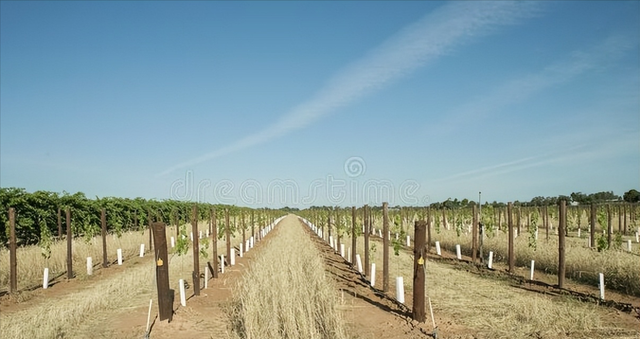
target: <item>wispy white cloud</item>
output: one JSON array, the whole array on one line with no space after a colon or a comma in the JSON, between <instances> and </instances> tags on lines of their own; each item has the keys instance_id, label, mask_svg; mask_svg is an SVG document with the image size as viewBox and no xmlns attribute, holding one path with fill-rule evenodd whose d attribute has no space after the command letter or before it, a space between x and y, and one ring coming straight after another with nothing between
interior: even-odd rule
<instances>
[{"instance_id":1,"label":"wispy white cloud","mask_svg":"<svg viewBox=\"0 0 640 339\"><path fill-rule=\"evenodd\" d=\"M584 73L591 72L606 67L630 50L633 46L634 42L626 36L614 35L584 51L575 51L565 58L550 65L535 73L528 74L516 79L507 81L475 99L471 100L447 113L443 121L429 126L430 133L441 135L447 134L462 127L499 113L508 107L525 101L538 93L552 88L557 85L574 80Z\"/></svg>"},{"instance_id":2,"label":"wispy white cloud","mask_svg":"<svg viewBox=\"0 0 640 339\"><path fill-rule=\"evenodd\" d=\"M285 135L291 132L308 126L319 119L332 113L336 110L378 90L401 78L416 69L423 66L452 51L457 47L471 41L475 38L489 34L501 26L517 23L536 14L539 9L539 2L515 2L499 1L497 2L451 2L428 14L418 21L408 26L362 58L339 72L320 90L309 100L293 108L277 121L264 129L214 151L175 165L157 175L161 176L257 145Z\"/></svg>"}]
</instances>

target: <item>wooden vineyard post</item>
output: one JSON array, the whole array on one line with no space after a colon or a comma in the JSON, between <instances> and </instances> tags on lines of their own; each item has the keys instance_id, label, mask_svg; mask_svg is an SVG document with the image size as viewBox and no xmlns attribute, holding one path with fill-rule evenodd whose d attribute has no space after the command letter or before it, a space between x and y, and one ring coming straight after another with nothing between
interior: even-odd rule
<instances>
[{"instance_id":1,"label":"wooden vineyard post","mask_svg":"<svg viewBox=\"0 0 640 339\"><path fill-rule=\"evenodd\" d=\"M352 240L351 249L351 264L354 265L356 264L356 246L357 242L356 229L356 207L352 205L352 229L351 236Z\"/></svg>"},{"instance_id":2,"label":"wooden vineyard post","mask_svg":"<svg viewBox=\"0 0 640 339\"><path fill-rule=\"evenodd\" d=\"M17 257L16 253L17 249L17 245L15 225L15 209L10 207L8 211L10 232L9 239L10 261L10 293L13 294L17 292Z\"/></svg>"},{"instance_id":3,"label":"wooden vineyard post","mask_svg":"<svg viewBox=\"0 0 640 339\"><path fill-rule=\"evenodd\" d=\"M558 256L558 287L563 289L565 277L565 234L567 213L566 208L566 201L561 199L559 209L559 220L558 233L559 237L558 246L559 251Z\"/></svg>"},{"instance_id":4,"label":"wooden vineyard post","mask_svg":"<svg viewBox=\"0 0 640 339\"><path fill-rule=\"evenodd\" d=\"M156 244L155 253L156 279L158 295L158 300L159 316L160 322L168 318L168 322L172 322L174 291L169 288L169 266L167 245L166 236L166 227L164 223L155 222L151 226L150 230L153 234L154 242Z\"/></svg>"},{"instance_id":5,"label":"wooden vineyard post","mask_svg":"<svg viewBox=\"0 0 640 339\"><path fill-rule=\"evenodd\" d=\"M590 247L593 248L595 247L595 234L596 214L596 208L594 203L591 203L590 208Z\"/></svg>"},{"instance_id":6,"label":"wooden vineyard post","mask_svg":"<svg viewBox=\"0 0 640 339\"><path fill-rule=\"evenodd\" d=\"M427 231L427 239L426 250L428 254L430 252L431 240L431 224L430 207L427 207L426 217ZM426 254L425 257L426 259Z\"/></svg>"},{"instance_id":7,"label":"wooden vineyard post","mask_svg":"<svg viewBox=\"0 0 640 339\"><path fill-rule=\"evenodd\" d=\"M507 214L508 236L508 257L509 273L513 274L514 272L515 261L514 252L514 235L512 215L512 204L510 201L507 206Z\"/></svg>"},{"instance_id":8,"label":"wooden vineyard post","mask_svg":"<svg viewBox=\"0 0 640 339\"><path fill-rule=\"evenodd\" d=\"M370 214L369 210L368 205L364 205L363 210L363 219L365 228L364 237L364 254L365 272L365 276L371 277L370 265L369 250L370 224Z\"/></svg>"},{"instance_id":9,"label":"wooden vineyard post","mask_svg":"<svg viewBox=\"0 0 640 339\"><path fill-rule=\"evenodd\" d=\"M212 274L213 278L218 278L218 256L217 249L218 233L217 235L218 230L217 223L215 207L211 209L212 231L212 254L213 266L213 270Z\"/></svg>"},{"instance_id":10,"label":"wooden vineyard post","mask_svg":"<svg viewBox=\"0 0 640 339\"><path fill-rule=\"evenodd\" d=\"M66 222L67 244L67 276L68 280L73 278L72 263L72 236L71 221L70 210L68 207L66 210Z\"/></svg>"},{"instance_id":11,"label":"wooden vineyard post","mask_svg":"<svg viewBox=\"0 0 640 339\"><path fill-rule=\"evenodd\" d=\"M549 239L549 224L548 220L547 205L543 206L543 222L546 234L546 241L550 240Z\"/></svg>"},{"instance_id":12,"label":"wooden vineyard post","mask_svg":"<svg viewBox=\"0 0 640 339\"><path fill-rule=\"evenodd\" d=\"M383 291L388 293L389 289L389 238L388 234L389 230L388 209L388 203L383 201L383 230L382 234L383 240Z\"/></svg>"},{"instance_id":13,"label":"wooden vineyard post","mask_svg":"<svg viewBox=\"0 0 640 339\"><path fill-rule=\"evenodd\" d=\"M625 203L623 206L623 234L626 235L628 234L627 219L626 217L627 213L627 206Z\"/></svg>"},{"instance_id":14,"label":"wooden vineyard post","mask_svg":"<svg viewBox=\"0 0 640 339\"><path fill-rule=\"evenodd\" d=\"M256 233L255 235L255 225L254 212L252 209L251 214L251 237L253 237L255 242Z\"/></svg>"},{"instance_id":15,"label":"wooden vineyard post","mask_svg":"<svg viewBox=\"0 0 640 339\"><path fill-rule=\"evenodd\" d=\"M101 210L101 234L102 238L103 256L103 260L102 267L107 269L108 265L107 249L106 238L106 233L107 229L106 224L106 213L104 208L102 209Z\"/></svg>"},{"instance_id":16,"label":"wooden vineyard post","mask_svg":"<svg viewBox=\"0 0 640 339\"><path fill-rule=\"evenodd\" d=\"M241 218L242 236L242 240L241 247L243 247L243 251L243 252L247 252L247 248L244 248L246 245L246 231L245 216L244 212L241 212Z\"/></svg>"},{"instance_id":17,"label":"wooden vineyard post","mask_svg":"<svg viewBox=\"0 0 640 339\"><path fill-rule=\"evenodd\" d=\"M622 205L620 204L618 204L618 232L621 233L622 233Z\"/></svg>"},{"instance_id":18,"label":"wooden vineyard post","mask_svg":"<svg viewBox=\"0 0 640 339\"><path fill-rule=\"evenodd\" d=\"M328 229L328 235L327 240L330 240L332 238L331 229L332 231L331 222L331 210L329 210L327 223ZM333 244L330 244L331 247L333 247Z\"/></svg>"},{"instance_id":19,"label":"wooden vineyard post","mask_svg":"<svg viewBox=\"0 0 640 339\"><path fill-rule=\"evenodd\" d=\"M478 239L478 220L477 209L476 205L473 205L472 210L472 263L476 264L475 263L477 259L477 253L478 247L477 249Z\"/></svg>"},{"instance_id":20,"label":"wooden vineyard post","mask_svg":"<svg viewBox=\"0 0 640 339\"><path fill-rule=\"evenodd\" d=\"M443 228L448 230L449 228L447 227L446 210L443 206L442 210L443 226Z\"/></svg>"},{"instance_id":21,"label":"wooden vineyard post","mask_svg":"<svg viewBox=\"0 0 640 339\"><path fill-rule=\"evenodd\" d=\"M229 218L229 210L225 208L225 226L226 246L226 257L230 264L231 250L230 227Z\"/></svg>"},{"instance_id":22,"label":"wooden vineyard post","mask_svg":"<svg viewBox=\"0 0 640 339\"><path fill-rule=\"evenodd\" d=\"M340 233L339 225L341 225L340 216L341 218L339 210L336 210L335 218L336 232L336 251L338 251L339 253L341 246L341 231Z\"/></svg>"},{"instance_id":23,"label":"wooden vineyard post","mask_svg":"<svg viewBox=\"0 0 640 339\"><path fill-rule=\"evenodd\" d=\"M57 213L58 211L57 218L58 234L58 238L61 239L62 235L62 231L61 214L61 209L59 206Z\"/></svg>"},{"instance_id":24,"label":"wooden vineyard post","mask_svg":"<svg viewBox=\"0 0 640 339\"><path fill-rule=\"evenodd\" d=\"M152 232L151 227L152 223L150 210L148 213L148 217L149 239L149 251L152 251L153 249Z\"/></svg>"},{"instance_id":25,"label":"wooden vineyard post","mask_svg":"<svg viewBox=\"0 0 640 339\"><path fill-rule=\"evenodd\" d=\"M612 234L612 220L611 209L609 204L606 205L607 221L607 248L611 250Z\"/></svg>"},{"instance_id":26,"label":"wooden vineyard post","mask_svg":"<svg viewBox=\"0 0 640 339\"><path fill-rule=\"evenodd\" d=\"M200 283L199 260L199 244L198 221L198 216L197 205L194 205L192 209L192 220L193 246L193 256L194 268L192 274L193 283L194 287L194 295L199 297L200 293Z\"/></svg>"},{"instance_id":27,"label":"wooden vineyard post","mask_svg":"<svg viewBox=\"0 0 640 339\"><path fill-rule=\"evenodd\" d=\"M413 293L413 307L412 314L413 320L420 322L425 322L426 318L425 297L425 272L426 250L425 242L427 222L420 220L416 220L414 227L414 233L415 239L414 248Z\"/></svg>"}]
</instances>

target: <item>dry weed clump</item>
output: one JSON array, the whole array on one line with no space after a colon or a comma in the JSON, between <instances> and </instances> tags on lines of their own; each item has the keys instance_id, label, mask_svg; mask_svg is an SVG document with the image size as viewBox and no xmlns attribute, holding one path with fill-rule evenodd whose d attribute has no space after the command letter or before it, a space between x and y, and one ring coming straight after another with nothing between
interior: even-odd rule
<instances>
[{"instance_id":1,"label":"dry weed clump","mask_svg":"<svg viewBox=\"0 0 640 339\"><path fill-rule=\"evenodd\" d=\"M336 307L337 301L334 287L325 274L324 264L308 235L303 230L296 217L288 216L279 225L277 229L278 234L260 256L251 265L238 284L234 292L233 304L231 317L234 333L238 338L310 338L346 338L343 322Z\"/></svg>"}]
</instances>

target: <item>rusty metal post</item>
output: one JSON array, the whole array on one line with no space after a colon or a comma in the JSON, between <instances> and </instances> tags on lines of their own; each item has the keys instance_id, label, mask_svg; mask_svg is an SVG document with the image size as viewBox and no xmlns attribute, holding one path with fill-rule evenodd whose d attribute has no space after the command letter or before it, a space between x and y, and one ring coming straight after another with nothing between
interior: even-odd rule
<instances>
[{"instance_id":1,"label":"rusty metal post","mask_svg":"<svg viewBox=\"0 0 640 339\"><path fill-rule=\"evenodd\" d=\"M9 239L10 261L10 293L13 294L17 292L17 245L15 225L15 209L10 207L8 211L10 232Z\"/></svg>"},{"instance_id":2,"label":"rusty metal post","mask_svg":"<svg viewBox=\"0 0 640 339\"><path fill-rule=\"evenodd\" d=\"M425 322L426 318L425 297L425 264L427 256L425 242L427 223L422 220L415 221L414 230L415 239L414 248L413 293L413 305L412 314L413 320L420 322Z\"/></svg>"},{"instance_id":3,"label":"rusty metal post","mask_svg":"<svg viewBox=\"0 0 640 339\"><path fill-rule=\"evenodd\" d=\"M509 273L515 273L514 268L515 264L514 249L514 235L512 215L512 204L510 201L507 206L507 213L508 235L509 239L508 240L508 259Z\"/></svg>"},{"instance_id":4,"label":"rusty metal post","mask_svg":"<svg viewBox=\"0 0 640 339\"><path fill-rule=\"evenodd\" d=\"M383 291L388 293L389 289L389 238L388 234L389 230L388 209L388 202L383 202L383 235L382 233L383 239Z\"/></svg>"},{"instance_id":5,"label":"rusty metal post","mask_svg":"<svg viewBox=\"0 0 640 339\"><path fill-rule=\"evenodd\" d=\"M101 234L102 238L103 256L103 260L102 267L107 269L108 265L107 249L106 236L107 231L106 218L106 213L104 208L102 208L101 211Z\"/></svg>"},{"instance_id":6,"label":"rusty metal post","mask_svg":"<svg viewBox=\"0 0 640 339\"><path fill-rule=\"evenodd\" d=\"M559 250L558 257L558 287L563 289L565 277L565 233L567 217L566 201L561 199L559 209L559 225L558 231L559 239L558 246Z\"/></svg>"},{"instance_id":7,"label":"rusty metal post","mask_svg":"<svg viewBox=\"0 0 640 339\"><path fill-rule=\"evenodd\" d=\"M156 280L158 295L159 321L162 321L168 319L168 322L172 322L174 294L174 290L171 290L169 286L169 265L166 235L166 224L156 222L151 225L150 231L152 231L154 239L155 245L156 243L155 254Z\"/></svg>"},{"instance_id":8,"label":"rusty metal post","mask_svg":"<svg viewBox=\"0 0 640 339\"><path fill-rule=\"evenodd\" d=\"M71 221L70 210L68 207L66 210L66 222L67 244L67 276L68 280L73 278L72 263L72 236Z\"/></svg>"}]
</instances>

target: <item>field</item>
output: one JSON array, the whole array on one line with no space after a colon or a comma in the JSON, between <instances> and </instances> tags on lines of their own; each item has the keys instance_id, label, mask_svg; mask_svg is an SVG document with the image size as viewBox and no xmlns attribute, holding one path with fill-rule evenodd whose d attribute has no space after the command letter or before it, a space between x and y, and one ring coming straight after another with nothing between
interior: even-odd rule
<instances>
[{"instance_id":1,"label":"field","mask_svg":"<svg viewBox=\"0 0 640 339\"><path fill-rule=\"evenodd\" d=\"M138 257L139 242L149 238L140 232L122 235L120 244L131 243L123 264L97 269L92 276L80 274L73 280L61 280L45 290L40 288L4 296L0 303L0 331L9 338L142 338L146 332L148 306L152 299L150 338L430 338L436 333L439 338L637 338L639 320L635 314L535 287L506 273L499 254L493 271L468 263L469 258L459 261L450 249L455 242L468 239L444 228L431 236L442 243L443 256L437 256L433 247L427 257L426 272L426 291L432 305L435 329L428 309L425 324L411 320L412 297L413 257L411 248L403 246L391 250L389 265L390 292L382 292L382 238L370 236L371 262L377 264L375 287L350 262L347 253L342 257L295 215L289 215L241 258L238 254L242 236L237 231L231 244L238 249L235 263L214 279L207 273L207 286L199 296L193 296L193 285L187 289L187 306L180 306L178 278L190 282L193 259L191 250L182 255L170 254L170 286L176 291L173 320L169 323L157 319L157 295L154 278L154 261L151 255ZM598 291L586 281L575 279L568 269L568 288L585 293ZM607 297L639 307L640 300L632 295L607 291ZM396 300L396 279L399 275L404 278L404 305ZM551 281L555 277L536 270L536 281ZM357 239L357 253L364 259L363 238L361 234ZM204 286L204 274L207 258L201 257L201 285ZM350 253L351 240L345 233L341 240ZM226 244L222 239L218 244L218 254L225 254ZM84 269L80 256L85 254L78 243L78 267ZM516 274L528 272L523 258ZM501 252L497 239L496 244L486 241L486 246ZM526 246L518 246L518 255L525 258ZM630 253L617 253L618 258L626 255L637 258ZM167 234L172 235L176 231L169 227ZM36 251L27 247L22 251Z\"/></svg>"}]
</instances>

